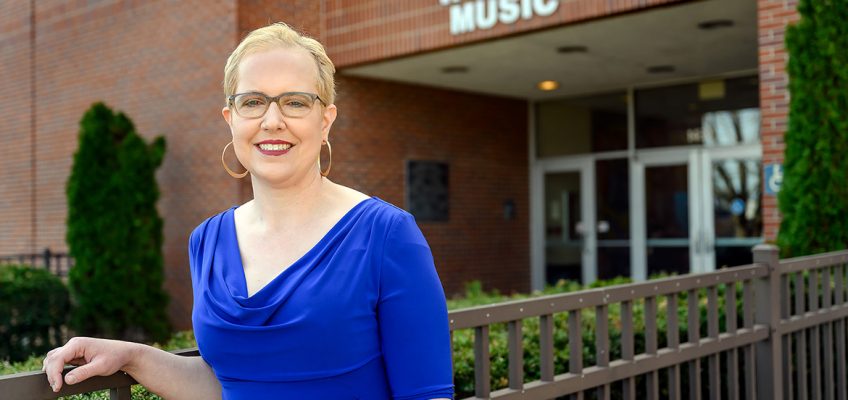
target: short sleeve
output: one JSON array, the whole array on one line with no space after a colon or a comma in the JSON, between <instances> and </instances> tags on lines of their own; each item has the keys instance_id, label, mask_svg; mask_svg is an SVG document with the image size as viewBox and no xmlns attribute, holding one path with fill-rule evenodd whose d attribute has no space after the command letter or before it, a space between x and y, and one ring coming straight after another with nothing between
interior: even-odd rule
<instances>
[{"instance_id":1,"label":"short sleeve","mask_svg":"<svg viewBox=\"0 0 848 400\"><path fill-rule=\"evenodd\" d=\"M203 251L204 241L206 234L207 226L213 218L209 218L197 226L191 233L189 237L188 244L189 265L193 284L195 284L200 277L203 263Z\"/></svg>"},{"instance_id":2,"label":"short sleeve","mask_svg":"<svg viewBox=\"0 0 848 400\"><path fill-rule=\"evenodd\" d=\"M426 241L411 215L405 213L395 217L386 235L380 277L380 293L377 311L379 320L382 350L388 376L394 399L399 400L453 398L450 336L445 295L434 265L432 254Z\"/></svg>"}]
</instances>

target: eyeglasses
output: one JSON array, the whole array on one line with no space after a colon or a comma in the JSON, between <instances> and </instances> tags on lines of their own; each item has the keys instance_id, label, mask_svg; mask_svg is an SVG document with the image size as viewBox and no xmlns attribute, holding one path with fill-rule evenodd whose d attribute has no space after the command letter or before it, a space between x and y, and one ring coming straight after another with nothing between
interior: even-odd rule
<instances>
[{"instance_id":1,"label":"eyeglasses","mask_svg":"<svg viewBox=\"0 0 848 400\"><path fill-rule=\"evenodd\" d=\"M248 92L246 93L236 94L229 96L229 106L233 108L238 115L244 118L259 118L265 115L272 102L277 102L279 108L284 116L291 118L302 118L309 114L313 107L315 100L319 101L326 106L324 102L317 94L301 92L291 92L283 93L275 97L270 97L260 92Z\"/></svg>"}]
</instances>

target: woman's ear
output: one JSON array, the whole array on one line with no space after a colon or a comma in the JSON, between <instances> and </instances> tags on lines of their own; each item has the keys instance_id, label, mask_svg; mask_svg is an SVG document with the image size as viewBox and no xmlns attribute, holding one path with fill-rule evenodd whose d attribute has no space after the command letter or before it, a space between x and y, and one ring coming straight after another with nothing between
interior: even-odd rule
<instances>
[{"instance_id":1,"label":"woman's ear","mask_svg":"<svg viewBox=\"0 0 848 400\"><path fill-rule=\"evenodd\" d=\"M222 115L225 120L230 127L232 128L231 117L232 119L231 111L229 107L225 106L222 110Z\"/></svg>"},{"instance_id":2,"label":"woman's ear","mask_svg":"<svg viewBox=\"0 0 848 400\"><path fill-rule=\"evenodd\" d=\"M325 141L328 140L330 130L337 116L337 108L335 104L331 104L325 107L323 115L322 128L322 137Z\"/></svg>"}]
</instances>

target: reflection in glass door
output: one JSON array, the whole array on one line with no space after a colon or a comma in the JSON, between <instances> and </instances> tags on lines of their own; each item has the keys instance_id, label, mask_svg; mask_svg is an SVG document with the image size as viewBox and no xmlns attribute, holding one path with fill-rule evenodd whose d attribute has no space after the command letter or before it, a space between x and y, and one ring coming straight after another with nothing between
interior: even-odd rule
<instances>
[{"instance_id":1,"label":"reflection in glass door","mask_svg":"<svg viewBox=\"0 0 848 400\"><path fill-rule=\"evenodd\" d=\"M684 274L690 272L690 253L689 194L688 179L689 171L687 165L671 165L669 166L650 166L645 168L645 206L647 271L648 277L661 273L672 274Z\"/></svg>"},{"instance_id":2,"label":"reflection in glass door","mask_svg":"<svg viewBox=\"0 0 848 400\"><path fill-rule=\"evenodd\" d=\"M545 279L547 284L554 284L561 279L576 281L582 281L582 259L584 243L583 236L584 228L581 216L581 192L580 171L573 172L559 172L546 174L544 179L545 203Z\"/></svg>"},{"instance_id":3,"label":"reflection in glass door","mask_svg":"<svg viewBox=\"0 0 848 400\"><path fill-rule=\"evenodd\" d=\"M709 180L711 189L707 194L706 204L713 204L713 210L704 215L712 221L705 221L705 227L712 227L713 232L709 232L707 236L715 240L707 244L714 253L714 267L719 268L748 264L752 262L751 248L762 241L763 228L762 213L762 192L761 178L763 174L761 160L734 156L723 158L705 156L705 162L709 167Z\"/></svg>"},{"instance_id":4,"label":"reflection in glass door","mask_svg":"<svg viewBox=\"0 0 848 400\"><path fill-rule=\"evenodd\" d=\"M630 210L629 189L629 162L627 158L595 160L597 219L596 229L597 241L597 275L600 280L610 279L621 276L630 276L631 272L630 259L630 223L629 214Z\"/></svg>"}]
</instances>

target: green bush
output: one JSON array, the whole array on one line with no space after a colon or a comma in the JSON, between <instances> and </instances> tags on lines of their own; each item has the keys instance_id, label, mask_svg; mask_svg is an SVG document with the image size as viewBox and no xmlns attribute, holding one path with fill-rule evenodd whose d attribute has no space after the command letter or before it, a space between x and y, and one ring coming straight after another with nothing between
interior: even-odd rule
<instances>
[{"instance_id":1,"label":"green bush","mask_svg":"<svg viewBox=\"0 0 848 400\"><path fill-rule=\"evenodd\" d=\"M457 398L474 396L474 329L455 330L453 337L454 379ZM512 300L545 295L571 292L584 289L576 283L560 281L557 285L532 295L502 296L496 293L485 293L477 282L468 284L464 297L448 301L449 309L465 308L474 305L492 304ZM491 387L493 391L508 387L508 336L506 324L492 324L489 330L491 373ZM522 321L524 369L524 382L540 379L539 340L539 318L529 318ZM567 373L569 366L568 313L554 314L554 374ZM595 342L595 309L583 309L581 313L581 328L583 348L582 355L584 367L596 365ZM621 358L621 304L613 304L608 307L608 321L610 360ZM634 354L645 353L645 332L644 301L633 302ZM658 349L667 346L667 296L657 297L657 333ZM679 332L679 342L687 342L688 294L679 294L677 308ZM705 289L697 291L699 310L699 337L707 337L707 297ZM725 331L725 286L718 286L717 301L720 331ZM736 285L737 298L737 326L742 327L742 285ZM599 281L589 287L593 288L630 283L628 278L619 278L609 281ZM687 391L688 375L681 372L682 387ZM642 398L646 394L639 392L636 398ZM612 390L618 393L619 387L613 386ZM665 374L660 374L661 381L665 381ZM637 386L637 390L644 390L644 386ZM667 386L661 385L661 390L667 390ZM706 373L706 368L702 368L702 373ZM704 396L707 389L704 384Z\"/></svg>"},{"instance_id":2,"label":"green bush","mask_svg":"<svg viewBox=\"0 0 848 400\"><path fill-rule=\"evenodd\" d=\"M786 34L786 45L789 55L788 69L790 98L789 119L785 140L784 178L778 199L782 218L778 239L784 257L799 256L848 248L848 156L848 103L848 54L845 50L848 45L848 4L844 1L800 0L798 6L800 22L788 28Z\"/></svg>"},{"instance_id":3,"label":"green bush","mask_svg":"<svg viewBox=\"0 0 848 400\"><path fill-rule=\"evenodd\" d=\"M161 163L165 152L165 140L160 136L148 146L137 133L130 119L122 113L114 113L102 103L96 103L86 112L80 123L79 145L67 185L68 206L67 241L75 263L68 276L74 305L71 318L71 327L79 334L143 341L160 341L167 338L170 330L165 310L168 299L163 289L162 221L155 206L159 195L154 173Z\"/></svg>"},{"instance_id":4,"label":"green bush","mask_svg":"<svg viewBox=\"0 0 848 400\"><path fill-rule=\"evenodd\" d=\"M41 354L62 343L62 327L66 321L69 305L69 293L62 281L46 270L23 266L2 266L0 270L0 360L22 361L34 354Z\"/></svg>"}]
</instances>

